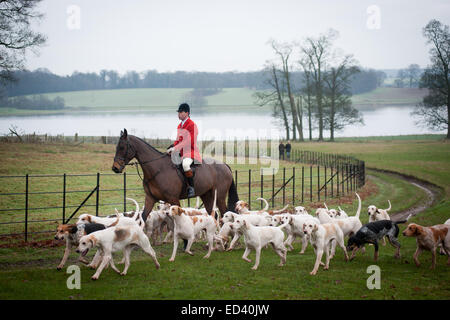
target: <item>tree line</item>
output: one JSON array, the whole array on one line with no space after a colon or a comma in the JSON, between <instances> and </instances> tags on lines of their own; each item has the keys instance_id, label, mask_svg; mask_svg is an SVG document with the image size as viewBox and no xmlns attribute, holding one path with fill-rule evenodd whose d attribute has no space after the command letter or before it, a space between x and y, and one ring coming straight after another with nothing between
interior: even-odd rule
<instances>
[{"instance_id":1,"label":"tree line","mask_svg":"<svg viewBox=\"0 0 450 320\"><path fill-rule=\"evenodd\" d=\"M401 69L397 72L397 77L394 82L395 87L402 88L406 87L413 88L418 88L419 86L421 76L423 72L423 71L418 64L410 64L407 68Z\"/></svg>"},{"instance_id":2,"label":"tree line","mask_svg":"<svg viewBox=\"0 0 450 320\"><path fill-rule=\"evenodd\" d=\"M267 76L264 70L249 72L188 72L182 71L161 73L155 70L151 70L143 72L129 71L122 75L113 70L102 70L97 73L93 72L89 73L75 72L70 75L64 76L56 75L43 67L34 71L20 70L10 73L10 76L16 80L6 84L3 95L10 96L84 90L120 89L131 88L185 88L206 89L239 88L245 87L259 90L268 89ZM372 70L364 70L353 78L350 85L352 93L356 94L371 91L379 85L379 72ZM297 80L302 78L302 71L293 71L292 78Z\"/></svg>"}]
</instances>

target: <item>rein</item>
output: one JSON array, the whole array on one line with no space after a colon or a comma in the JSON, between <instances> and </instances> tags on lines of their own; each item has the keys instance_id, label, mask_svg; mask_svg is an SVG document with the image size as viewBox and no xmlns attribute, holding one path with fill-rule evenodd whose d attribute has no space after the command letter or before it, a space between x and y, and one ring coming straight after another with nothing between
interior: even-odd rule
<instances>
[{"instance_id":1,"label":"rein","mask_svg":"<svg viewBox=\"0 0 450 320\"><path fill-rule=\"evenodd\" d=\"M144 164L152 162L160 159L166 156L166 154L164 154L161 156L151 160L145 161L141 163L139 161L131 162L125 165L129 165L132 166L132 165L136 166L136 168L138 175L142 182L143 181L145 180L141 177L141 175L139 171L139 164L142 166ZM159 170L150 180L151 180L157 176L160 172Z\"/></svg>"},{"instance_id":2,"label":"rein","mask_svg":"<svg viewBox=\"0 0 450 320\"><path fill-rule=\"evenodd\" d=\"M142 162L139 162L139 160L124 165L127 166L136 166L136 169L139 177L143 182L144 180L139 171L139 163L142 167L142 165L155 161L156 161L165 157L169 155L165 153L160 156L156 158ZM126 153L125 158L120 157L116 157L116 158L125 162L131 149L134 154L136 155L137 153L132 146L128 140L127 141L127 149ZM157 171L156 173L150 180L154 179L160 172L161 171Z\"/></svg>"}]
</instances>

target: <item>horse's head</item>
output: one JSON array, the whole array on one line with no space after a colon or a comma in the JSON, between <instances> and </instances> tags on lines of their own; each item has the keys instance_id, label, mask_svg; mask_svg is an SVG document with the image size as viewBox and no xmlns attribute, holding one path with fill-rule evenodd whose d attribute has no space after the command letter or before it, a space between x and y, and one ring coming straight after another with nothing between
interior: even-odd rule
<instances>
[{"instance_id":1,"label":"horse's head","mask_svg":"<svg viewBox=\"0 0 450 320\"><path fill-rule=\"evenodd\" d=\"M136 154L135 150L132 147L129 140L126 128L121 133L119 141L116 147L116 152L112 169L116 173L121 173L126 165L128 164L130 160L134 158Z\"/></svg>"}]
</instances>

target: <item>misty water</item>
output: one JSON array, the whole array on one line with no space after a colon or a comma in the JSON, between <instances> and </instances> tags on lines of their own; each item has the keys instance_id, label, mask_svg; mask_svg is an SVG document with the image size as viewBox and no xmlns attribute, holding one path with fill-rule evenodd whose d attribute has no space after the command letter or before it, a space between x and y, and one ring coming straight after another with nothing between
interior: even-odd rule
<instances>
[{"instance_id":1,"label":"misty water","mask_svg":"<svg viewBox=\"0 0 450 320\"><path fill-rule=\"evenodd\" d=\"M72 136L76 133L81 136L117 136L124 127L131 133L140 137L153 138L174 138L179 121L176 113L155 113L133 112L123 113L119 112L113 113L91 113L33 116L0 117L0 135L8 134L10 126L16 126L19 132L29 133ZM199 140L215 139L223 140L235 138L242 139L248 138L252 139L259 138L259 139L284 137L284 130L269 113L227 113L192 115L192 119L197 123L199 130ZM395 106L362 111L365 125L353 125L335 133L335 137L357 137L403 135L437 133L442 133L419 127L415 123L416 119L411 116L412 106ZM307 122L305 118L304 123L304 134L307 138ZM313 137L317 137L318 133L316 128L313 132ZM325 131L325 137L329 137L329 132Z\"/></svg>"}]
</instances>

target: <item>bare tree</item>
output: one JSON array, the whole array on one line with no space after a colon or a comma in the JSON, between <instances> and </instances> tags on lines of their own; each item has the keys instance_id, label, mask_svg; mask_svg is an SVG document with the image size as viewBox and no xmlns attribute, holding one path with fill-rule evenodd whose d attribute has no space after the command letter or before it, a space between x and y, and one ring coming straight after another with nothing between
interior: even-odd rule
<instances>
[{"instance_id":1,"label":"bare tree","mask_svg":"<svg viewBox=\"0 0 450 320\"><path fill-rule=\"evenodd\" d=\"M303 141L303 129L300 124L296 104L295 105L294 91L292 85L290 70L290 64L289 60L293 51L293 45L285 43L278 43L272 39L271 45L275 52L280 58L282 67L281 68L284 79L285 84L289 101L290 109L292 116L293 139L296 140L297 138L297 133L298 131L300 141Z\"/></svg>"},{"instance_id":2,"label":"bare tree","mask_svg":"<svg viewBox=\"0 0 450 320\"><path fill-rule=\"evenodd\" d=\"M449 27L436 20L432 20L423 28L423 35L427 38L427 43L432 45L430 51L431 65L426 68L421 78L420 87L429 89L429 94L423 98L423 102L418 105L412 114L419 117L418 123L423 124L429 128L436 130L447 129L447 139L450 139L450 127L449 123L450 103L450 76L449 72L450 62L450 34Z\"/></svg>"},{"instance_id":3,"label":"bare tree","mask_svg":"<svg viewBox=\"0 0 450 320\"><path fill-rule=\"evenodd\" d=\"M264 70L269 76L266 82L272 89L270 90L260 91L255 93L254 96L257 100L257 104L261 106L269 104L273 106L274 110L273 115L278 118L281 110L281 118L283 122L286 133L286 139L289 140L290 138L290 129L288 115L285 105L284 101L285 101L284 93L282 81L280 81L279 76L280 71L276 67L275 63L271 62L268 62Z\"/></svg>"},{"instance_id":4,"label":"bare tree","mask_svg":"<svg viewBox=\"0 0 450 320\"><path fill-rule=\"evenodd\" d=\"M315 98L317 106L317 113L319 128L319 141L323 141L324 120L323 99L324 77L324 73L331 51L332 42L337 36L337 31L331 29L325 34L320 35L318 38L308 37L301 46L301 51L304 59L308 60L311 70L311 75L312 85L314 86Z\"/></svg>"},{"instance_id":5,"label":"bare tree","mask_svg":"<svg viewBox=\"0 0 450 320\"><path fill-rule=\"evenodd\" d=\"M46 40L45 36L37 32L31 31L30 24L32 20L40 20L44 16L34 9L41 0L0 0L0 81L4 83L14 80L12 75L12 71L24 68L26 50L29 49L36 53L36 48L44 44Z\"/></svg>"},{"instance_id":6,"label":"bare tree","mask_svg":"<svg viewBox=\"0 0 450 320\"><path fill-rule=\"evenodd\" d=\"M421 70L419 65L417 64L410 64L406 70L406 73L408 78L409 86L410 88L417 87L418 83L419 83Z\"/></svg>"},{"instance_id":7,"label":"bare tree","mask_svg":"<svg viewBox=\"0 0 450 320\"><path fill-rule=\"evenodd\" d=\"M312 79L312 74L311 66L308 59L303 59L299 62L303 69L303 77L304 85L301 89L301 93L305 96L304 97L306 104L307 115L308 121L308 126L309 140L312 141L312 125L313 107L314 109L313 103L314 95Z\"/></svg>"},{"instance_id":8,"label":"bare tree","mask_svg":"<svg viewBox=\"0 0 450 320\"><path fill-rule=\"evenodd\" d=\"M346 55L335 67L331 67L331 69L324 74L324 81L325 85L324 92L324 97L326 108L324 108L325 114L325 121L327 126L330 130L330 140L334 142L334 137L335 131L341 129L348 124L352 124L363 121L359 112L359 111L352 107L350 87L352 76L358 72L359 72L359 68L355 66L356 62L351 55Z\"/></svg>"}]
</instances>

